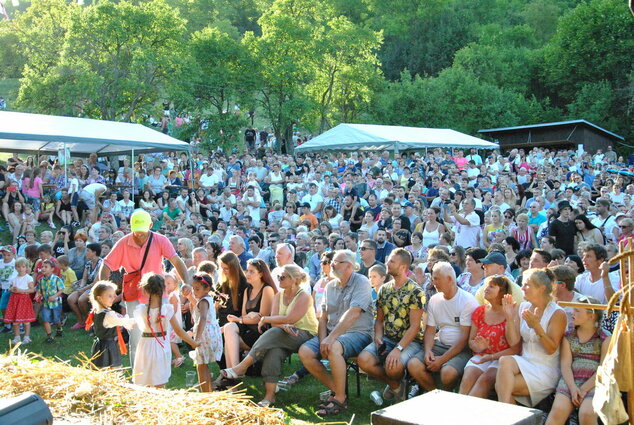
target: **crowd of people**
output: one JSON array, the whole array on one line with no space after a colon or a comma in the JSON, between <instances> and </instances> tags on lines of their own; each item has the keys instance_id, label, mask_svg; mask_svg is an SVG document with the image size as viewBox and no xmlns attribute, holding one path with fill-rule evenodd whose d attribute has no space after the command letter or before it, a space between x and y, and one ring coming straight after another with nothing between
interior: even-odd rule
<instances>
[{"instance_id":1,"label":"crowd of people","mask_svg":"<svg viewBox=\"0 0 634 425\"><path fill-rule=\"evenodd\" d=\"M48 344L63 336L67 318L73 318L72 330L95 334L95 364L101 367L121 365L121 352L129 348L136 384L160 386L168 382L172 368L184 364L183 342L190 344L202 391L234 387L245 374L261 375L266 390L260 406L274 405L280 379L289 387L310 374L331 391L316 410L320 416L336 415L347 409L346 380L348 358L353 358L367 375L386 384L383 399L397 401L439 387L474 396L533 406L551 398L550 424L564 423L576 408L580 424L598 423L592 404L595 371L604 354L618 314L601 317L600 310L560 307L556 302L606 303L621 286L619 270L608 262L618 251L618 243L634 235L634 186L625 175L613 172L623 160L611 148L593 153L538 148L498 152L432 150L391 156L388 152L317 153L304 156L281 155L250 145L246 154L198 153L192 158L174 152L128 157L75 159L64 166L51 159L22 158L14 154L0 170L2 213L12 243L1 247L0 276L4 332L13 333L12 343L29 344L31 324L42 324ZM282 377L283 360L295 352L303 365L290 376ZM214 380L207 365L218 361L222 371Z\"/></svg>"}]
</instances>

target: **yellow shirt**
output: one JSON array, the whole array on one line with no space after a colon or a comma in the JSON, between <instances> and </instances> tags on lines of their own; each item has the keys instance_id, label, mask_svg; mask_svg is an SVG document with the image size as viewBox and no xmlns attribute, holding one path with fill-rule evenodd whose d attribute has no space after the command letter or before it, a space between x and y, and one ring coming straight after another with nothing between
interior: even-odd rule
<instances>
[{"instance_id":1,"label":"yellow shirt","mask_svg":"<svg viewBox=\"0 0 634 425\"><path fill-rule=\"evenodd\" d=\"M77 279L76 274L72 268L68 267L66 271L60 271L60 276L62 279L64 284L64 288L63 293L69 296L74 290L71 284L78 280Z\"/></svg>"},{"instance_id":2,"label":"yellow shirt","mask_svg":"<svg viewBox=\"0 0 634 425\"><path fill-rule=\"evenodd\" d=\"M318 322L316 316L315 310L312 305L310 305L305 315L294 324L295 327L300 330L305 330L314 335L316 335L318 330ZM288 314L288 312L292 310L299 296L304 290L301 288L291 301L287 307L284 303L283 300L284 289L279 291L279 315L284 316Z\"/></svg>"}]
</instances>

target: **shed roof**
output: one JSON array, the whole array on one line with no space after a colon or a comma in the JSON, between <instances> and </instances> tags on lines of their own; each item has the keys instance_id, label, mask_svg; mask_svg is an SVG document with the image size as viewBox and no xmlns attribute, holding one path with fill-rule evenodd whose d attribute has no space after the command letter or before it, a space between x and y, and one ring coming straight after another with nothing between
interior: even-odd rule
<instances>
[{"instance_id":1,"label":"shed roof","mask_svg":"<svg viewBox=\"0 0 634 425\"><path fill-rule=\"evenodd\" d=\"M478 133L490 133L511 132L536 128L555 127L559 126L580 125L584 125L592 128L604 134L609 138L623 141L624 137L620 136L586 120L581 119L579 120L575 120L546 123L502 128L484 129L478 130Z\"/></svg>"}]
</instances>

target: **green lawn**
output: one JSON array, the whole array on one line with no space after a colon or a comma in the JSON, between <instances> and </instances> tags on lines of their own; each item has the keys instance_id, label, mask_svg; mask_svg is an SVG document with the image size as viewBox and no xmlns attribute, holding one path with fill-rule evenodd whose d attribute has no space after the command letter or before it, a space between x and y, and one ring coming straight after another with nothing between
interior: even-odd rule
<instances>
[{"instance_id":1,"label":"green lawn","mask_svg":"<svg viewBox=\"0 0 634 425\"><path fill-rule=\"evenodd\" d=\"M296 419L310 423L331 422L349 422L353 414L355 414L354 424L368 424L370 420L370 412L376 409L369 397L370 392L382 388L377 382L369 381L361 374L361 397L357 397L353 372L350 372L350 394L348 411L341 415L322 419L314 414L319 395L325 388L310 376L306 377L287 392L279 391L277 399L277 406L283 409L291 419ZM62 338L58 338L51 344L44 344L45 335L41 326L32 328L31 337L34 341L24 348L47 357L56 357L63 360L68 360L73 364L80 364L75 357L82 352L89 355L91 349L92 341L87 332L80 330L69 330L74 323L73 317L71 313ZM185 371L195 371L192 361L182 349L187 361L182 367L172 370L172 375L167 388L185 388ZM244 381L247 394L251 395L255 401L260 400L263 395L261 379L247 377ZM297 355L293 355L290 363L284 363L284 376L289 375L301 366ZM11 332L2 336L3 343L8 350L9 342L13 337ZM214 364L212 368L214 377L218 376L218 367ZM128 356L124 356L124 366L129 366Z\"/></svg>"}]
</instances>

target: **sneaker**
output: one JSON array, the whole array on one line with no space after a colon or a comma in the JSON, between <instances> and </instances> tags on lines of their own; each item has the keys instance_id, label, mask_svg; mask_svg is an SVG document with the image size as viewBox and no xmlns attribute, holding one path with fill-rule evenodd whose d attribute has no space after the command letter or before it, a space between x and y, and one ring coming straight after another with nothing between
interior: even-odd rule
<instances>
[{"instance_id":1,"label":"sneaker","mask_svg":"<svg viewBox=\"0 0 634 425\"><path fill-rule=\"evenodd\" d=\"M0 331L1 334L8 333L12 331L11 327L3 327Z\"/></svg>"},{"instance_id":2,"label":"sneaker","mask_svg":"<svg viewBox=\"0 0 634 425\"><path fill-rule=\"evenodd\" d=\"M55 337L58 338L59 338L63 337L63 333L62 329L57 329Z\"/></svg>"},{"instance_id":3,"label":"sneaker","mask_svg":"<svg viewBox=\"0 0 634 425\"><path fill-rule=\"evenodd\" d=\"M21 339L20 336L15 337L12 341L12 344L16 345L17 344L21 343Z\"/></svg>"},{"instance_id":4,"label":"sneaker","mask_svg":"<svg viewBox=\"0 0 634 425\"><path fill-rule=\"evenodd\" d=\"M419 393L420 388L418 384L415 384L411 386L410 390L407 395L407 399L410 399L416 397Z\"/></svg>"},{"instance_id":5,"label":"sneaker","mask_svg":"<svg viewBox=\"0 0 634 425\"><path fill-rule=\"evenodd\" d=\"M293 374L284 378L284 382L289 386L295 385L299 380L300 379L297 374Z\"/></svg>"},{"instance_id":6,"label":"sneaker","mask_svg":"<svg viewBox=\"0 0 634 425\"><path fill-rule=\"evenodd\" d=\"M56 229L56 225L52 222L50 222L49 225L49 227L53 228L51 229Z\"/></svg>"},{"instance_id":7,"label":"sneaker","mask_svg":"<svg viewBox=\"0 0 634 425\"><path fill-rule=\"evenodd\" d=\"M83 323L79 323L79 322L77 323L70 328L73 330L83 329L85 326L85 324Z\"/></svg>"},{"instance_id":8,"label":"sneaker","mask_svg":"<svg viewBox=\"0 0 634 425\"><path fill-rule=\"evenodd\" d=\"M50 344L54 342L53 336L49 335L44 342L47 344ZM26 341L26 338L25 339Z\"/></svg>"},{"instance_id":9,"label":"sneaker","mask_svg":"<svg viewBox=\"0 0 634 425\"><path fill-rule=\"evenodd\" d=\"M23 345L28 344L32 342L31 338L29 336L25 336L22 341L22 343Z\"/></svg>"}]
</instances>

